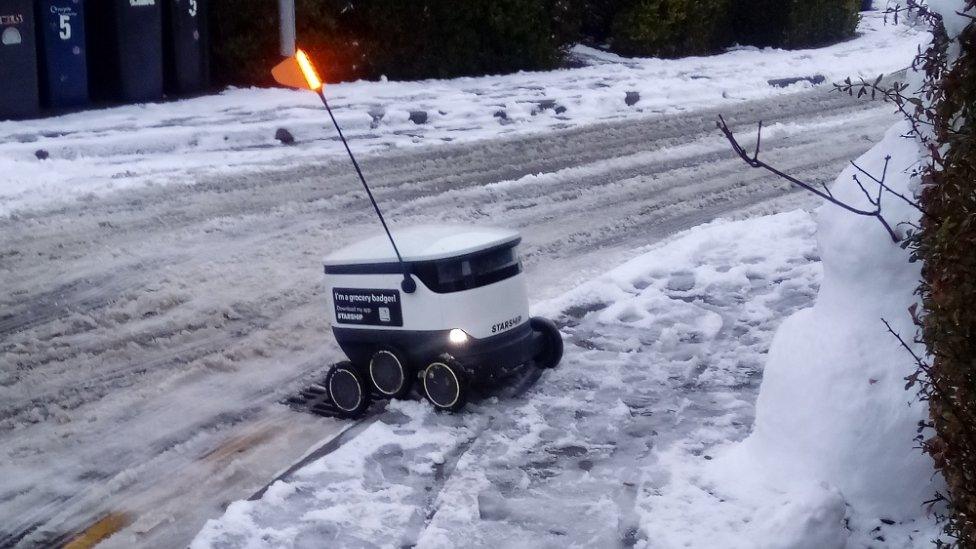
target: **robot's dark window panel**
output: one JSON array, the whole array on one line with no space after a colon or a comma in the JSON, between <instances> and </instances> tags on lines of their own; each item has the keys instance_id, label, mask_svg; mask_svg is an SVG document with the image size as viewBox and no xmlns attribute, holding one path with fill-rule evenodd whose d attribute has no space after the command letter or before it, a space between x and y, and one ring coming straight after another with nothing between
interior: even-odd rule
<instances>
[{"instance_id":1,"label":"robot's dark window panel","mask_svg":"<svg viewBox=\"0 0 976 549\"><path fill-rule=\"evenodd\" d=\"M440 260L434 262L415 264L413 271L429 289L437 293L447 293L468 290L488 285L515 276L521 272L521 264L515 247L507 247L470 255L461 258Z\"/></svg>"}]
</instances>

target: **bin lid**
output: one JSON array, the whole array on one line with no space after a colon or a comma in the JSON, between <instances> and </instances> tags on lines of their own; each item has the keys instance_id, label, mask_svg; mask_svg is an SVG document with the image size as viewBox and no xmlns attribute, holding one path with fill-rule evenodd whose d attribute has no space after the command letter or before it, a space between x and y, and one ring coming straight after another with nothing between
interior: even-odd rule
<instances>
[{"instance_id":1,"label":"bin lid","mask_svg":"<svg viewBox=\"0 0 976 549\"><path fill-rule=\"evenodd\" d=\"M517 231L497 228L481 228L457 225L424 225L407 228L390 230L405 262L430 261L460 256L508 244L514 245L518 243L521 237ZM397 262L396 255L385 233L381 233L333 252L324 258L324 265L329 266L373 264Z\"/></svg>"}]
</instances>

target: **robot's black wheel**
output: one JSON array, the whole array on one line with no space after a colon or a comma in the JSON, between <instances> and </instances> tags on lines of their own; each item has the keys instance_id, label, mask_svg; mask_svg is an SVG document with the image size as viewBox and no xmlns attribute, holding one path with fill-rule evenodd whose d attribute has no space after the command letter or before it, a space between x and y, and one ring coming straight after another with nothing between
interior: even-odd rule
<instances>
[{"instance_id":1,"label":"robot's black wheel","mask_svg":"<svg viewBox=\"0 0 976 549\"><path fill-rule=\"evenodd\" d=\"M404 359L402 354L391 348L383 348L374 353L368 366L368 370L371 382L378 392L387 397L397 399L405 398L410 390L415 376L412 369Z\"/></svg>"},{"instance_id":2,"label":"robot's black wheel","mask_svg":"<svg viewBox=\"0 0 976 549\"><path fill-rule=\"evenodd\" d=\"M467 398L467 375L456 361L445 357L429 364L423 372L423 392L427 400L439 411L456 412L465 406Z\"/></svg>"},{"instance_id":3,"label":"robot's black wheel","mask_svg":"<svg viewBox=\"0 0 976 549\"><path fill-rule=\"evenodd\" d=\"M541 317L534 317L530 319L530 325L533 330L542 335L543 343L540 352L534 357L534 361L537 366L541 368L555 368L559 363L563 355L564 347L562 337L555 323L548 319Z\"/></svg>"},{"instance_id":4,"label":"robot's black wheel","mask_svg":"<svg viewBox=\"0 0 976 549\"><path fill-rule=\"evenodd\" d=\"M333 365L327 375L326 383L330 397L341 418L360 418L366 411L370 405L369 388L360 372L348 360Z\"/></svg>"}]
</instances>

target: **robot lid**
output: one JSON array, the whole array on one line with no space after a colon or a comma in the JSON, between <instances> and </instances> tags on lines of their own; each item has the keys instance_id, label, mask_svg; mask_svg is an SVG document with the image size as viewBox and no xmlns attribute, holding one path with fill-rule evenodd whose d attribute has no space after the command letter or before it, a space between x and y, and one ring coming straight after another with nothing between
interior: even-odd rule
<instances>
[{"instance_id":1,"label":"robot lid","mask_svg":"<svg viewBox=\"0 0 976 549\"><path fill-rule=\"evenodd\" d=\"M508 245L513 246L519 244L521 237L517 231L497 228L481 228L457 225L424 225L401 229L391 231L405 263L433 261L461 256ZM397 257L387 236L382 233L338 250L324 258L325 266L359 265L397 263Z\"/></svg>"}]
</instances>

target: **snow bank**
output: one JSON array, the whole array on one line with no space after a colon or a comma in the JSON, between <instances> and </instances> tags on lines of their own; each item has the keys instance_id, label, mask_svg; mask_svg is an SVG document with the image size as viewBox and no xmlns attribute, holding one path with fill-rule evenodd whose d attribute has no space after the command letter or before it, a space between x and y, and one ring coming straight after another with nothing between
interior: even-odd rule
<instances>
[{"instance_id":1,"label":"snow bank","mask_svg":"<svg viewBox=\"0 0 976 549\"><path fill-rule=\"evenodd\" d=\"M951 40L957 39L964 29L972 22L971 17L963 14L966 6L962 0L927 0L926 4L932 11L941 15L947 33L947 37Z\"/></svg>"},{"instance_id":2,"label":"snow bank","mask_svg":"<svg viewBox=\"0 0 976 549\"><path fill-rule=\"evenodd\" d=\"M939 488L930 459L913 446L917 422L926 417L927 408L904 389L904 378L915 370L912 359L882 325L882 317L910 341L915 330L907 309L916 301L913 293L920 276L919 265L908 263L908 252L895 245L877 220L853 215L828 203L817 211L818 240L825 276L814 307L797 313L783 323L773 342L757 403L755 427L744 442L727 448L706 466L687 466L678 450L663 456L676 470L670 490L645 498L647 529L664 536L666 546L680 545L709 531L727 547L840 547L879 538L891 546L911 546L931 540L933 524L922 516L922 504ZM891 155L887 183L896 191L910 196L915 182L910 175L921 154L914 140L901 137L908 129L907 123L891 127L883 141L856 162L868 172L881 176L885 155ZM853 166L842 173L832 187L838 199L865 209L872 209L852 179ZM887 220L917 222L918 211L889 195L883 201ZM672 529L676 512L689 516L688 526L677 532ZM666 505L676 499L682 503L677 509Z\"/></svg>"},{"instance_id":3,"label":"snow bank","mask_svg":"<svg viewBox=\"0 0 976 549\"><path fill-rule=\"evenodd\" d=\"M441 144L570 128L597 122L621 120L764 98L806 89L812 85L803 82L784 88L770 86L769 80L822 75L828 83L850 76L872 77L906 68L927 35L905 26L884 25L880 13L866 14L856 39L820 49L790 51L744 47L721 55L673 60L623 58L580 47L575 53L587 66L567 70L415 82L354 82L328 86L331 105L357 153L407 146ZM87 195L162 184L193 184L204 178L264 169L300 166L345 154L313 93L280 89L230 89L219 95L158 104L135 105L76 113L47 119L0 123L0 216L61 200L84 200ZM280 127L288 128L297 142L284 146L273 137ZM424 111L427 123L417 124L410 119L413 111ZM40 161L34 154L44 150L50 157Z\"/></svg>"},{"instance_id":4,"label":"snow bank","mask_svg":"<svg viewBox=\"0 0 976 549\"><path fill-rule=\"evenodd\" d=\"M902 520L917 516L921 502L933 495L931 460L912 447L917 423L928 414L923 404L909 405L913 394L904 390L905 378L915 370L912 359L879 320L884 317L896 331L910 338L916 332L907 310L916 301L914 291L920 279L920 263L909 264L907 251L892 243L883 227L874 219L852 215L839 208L827 204L818 211L818 234L825 276L816 305L785 322L773 344L757 406L755 433L737 450L741 457L766 459L766 475L787 479L798 476L827 480L838 487L851 505L864 513ZM906 123L890 128L884 141L857 162L872 174L882 174L885 155L891 155L890 181L897 192L911 195L909 173L921 155L914 141L900 136L909 130ZM865 209L872 208L852 181L853 167L842 173L833 187L837 198ZM917 222L918 213L905 203L889 195L883 204L887 219Z\"/></svg>"}]
</instances>

